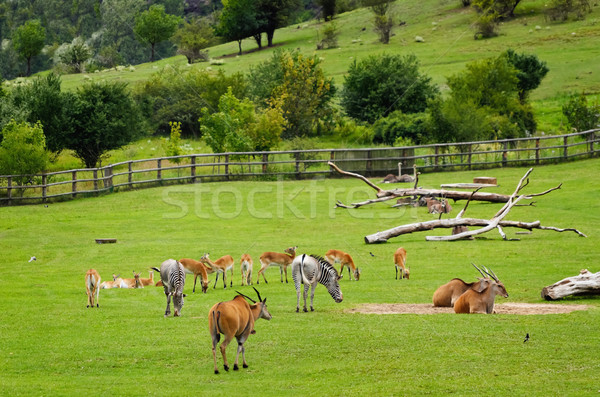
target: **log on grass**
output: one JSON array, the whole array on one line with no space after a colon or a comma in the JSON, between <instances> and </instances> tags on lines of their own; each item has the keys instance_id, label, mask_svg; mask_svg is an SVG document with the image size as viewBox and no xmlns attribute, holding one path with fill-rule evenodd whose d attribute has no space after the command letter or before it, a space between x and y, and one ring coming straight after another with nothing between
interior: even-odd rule
<instances>
[{"instance_id":1,"label":"log on grass","mask_svg":"<svg viewBox=\"0 0 600 397\"><path fill-rule=\"evenodd\" d=\"M554 300L573 295L600 295L600 272L592 273L586 269L581 270L579 275L563 279L552 285L543 288L540 295L546 300Z\"/></svg>"}]
</instances>

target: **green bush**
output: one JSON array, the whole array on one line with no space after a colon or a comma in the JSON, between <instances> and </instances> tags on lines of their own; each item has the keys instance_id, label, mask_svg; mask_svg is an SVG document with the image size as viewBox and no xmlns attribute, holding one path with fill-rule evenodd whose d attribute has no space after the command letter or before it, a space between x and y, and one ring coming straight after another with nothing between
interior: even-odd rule
<instances>
[{"instance_id":1,"label":"green bush","mask_svg":"<svg viewBox=\"0 0 600 397\"><path fill-rule=\"evenodd\" d=\"M373 143L380 144L393 145L399 139L408 140L417 144L422 144L430 141L429 120L429 116L425 113L406 114L396 111L384 118L379 119L373 126L374 135L373 138Z\"/></svg>"},{"instance_id":2,"label":"green bush","mask_svg":"<svg viewBox=\"0 0 600 397\"><path fill-rule=\"evenodd\" d=\"M333 130L333 134L336 140L351 143L365 145L373 143L374 132L370 125L360 124L355 121L355 120L347 118L339 118L336 122L336 124Z\"/></svg>"},{"instance_id":3,"label":"green bush","mask_svg":"<svg viewBox=\"0 0 600 397\"><path fill-rule=\"evenodd\" d=\"M597 100L594 104L588 105L587 96L583 93L577 94L570 97L569 101L562 107L562 112L567 118L569 127L573 130L578 131L585 131L590 129L599 128L600 120L600 105Z\"/></svg>"},{"instance_id":4,"label":"green bush","mask_svg":"<svg viewBox=\"0 0 600 397\"><path fill-rule=\"evenodd\" d=\"M41 124L37 123L32 125L26 122L18 122L11 120L2 130L3 139L0 145L0 175L20 175L14 179L18 185L30 184L33 180L33 175L45 170L48 160L48 155L45 149L45 139Z\"/></svg>"}]
</instances>

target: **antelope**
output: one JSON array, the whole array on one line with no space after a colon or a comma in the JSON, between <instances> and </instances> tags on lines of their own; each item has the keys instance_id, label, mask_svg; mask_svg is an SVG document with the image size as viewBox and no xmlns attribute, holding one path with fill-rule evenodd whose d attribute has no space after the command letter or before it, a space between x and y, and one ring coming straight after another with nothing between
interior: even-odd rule
<instances>
[{"instance_id":1,"label":"antelope","mask_svg":"<svg viewBox=\"0 0 600 397\"><path fill-rule=\"evenodd\" d=\"M495 297L497 294L507 298L508 294L503 283L502 284L492 270L490 270L483 266L484 271L493 279L483 291L479 292L472 289L468 290L457 299L454 306L455 313L482 313L489 314L493 313Z\"/></svg>"},{"instance_id":2,"label":"antelope","mask_svg":"<svg viewBox=\"0 0 600 397\"><path fill-rule=\"evenodd\" d=\"M87 297L87 308L94 307L94 301L97 308L99 306L99 289L101 278L97 270L93 269L89 269L86 273L85 277L85 281Z\"/></svg>"},{"instance_id":3,"label":"antelope","mask_svg":"<svg viewBox=\"0 0 600 397\"><path fill-rule=\"evenodd\" d=\"M242 286L252 284L252 279L251 279L253 267L253 260L249 254L243 254L241 257L241 261L240 266L242 277Z\"/></svg>"},{"instance_id":4,"label":"antelope","mask_svg":"<svg viewBox=\"0 0 600 397\"><path fill-rule=\"evenodd\" d=\"M120 278L120 274L118 275L112 274L113 281L106 281L101 283L100 285L100 289L121 288L128 288L128 286L122 278Z\"/></svg>"},{"instance_id":5,"label":"antelope","mask_svg":"<svg viewBox=\"0 0 600 397\"><path fill-rule=\"evenodd\" d=\"M194 274L194 283L193 290L194 294L198 275L201 275L202 292L206 294L208 287L208 270L206 266L201 262L193 259L187 258L183 258L179 260L184 268L185 273L190 274ZM210 269L211 273L214 270Z\"/></svg>"},{"instance_id":6,"label":"antelope","mask_svg":"<svg viewBox=\"0 0 600 397\"><path fill-rule=\"evenodd\" d=\"M451 212L452 208L450 204L445 200L439 201L430 197L426 197L424 200L427 206L429 213L434 214L446 214Z\"/></svg>"},{"instance_id":7,"label":"antelope","mask_svg":"<svg viewBox=\"0 0 600 397\"><path fill-rule=\"evenodd\" d=\"M164 316L166 317L171 313L170 304L171 298L173 298L174 312L174 316L177 317L181 315L181 310L184 303L183 298L187 296L183 292L185 281L185 272L182 264L173 259L168 259L162 263L160 269L154 267L150 268L160 273L162 284L163 284L164 292L167 298L167 305Z\"/></svg>"},{"instance_id":8,"label":"antelope","mask_svg":"<svg viewBox=\"0 0 600 397\"><path fill-rule=\"evenodd\" d=\"M473 265L481 274L484 278L478 278L479 281L471 283L465 283L462 279L456 278L441 286L433 293L433 305L437 307L454 307L456 300L469 289L472 289L478 292L481 292L488 287L490 280L486 274L474 264Z\"/></svg>"},{"instance_id":9,"label":"antelope","mask_svg":"<svg viewBox=\"0 0 600 397\"><path fill-rule=\"evenodd\" d=\"M150 270L149 273L149 278L140 278L140 280L142 284L142 286L146 286L153 285L154 283L154 276L153 278L154 273L153 270Z\"/></svg>"},{"instance_id":10,"label":"antelope","mask_svg":"<svg viewBox=\"0 0 600 397\"><path fill-rule=\"evenodd\" d=\"M208 273L216 272L216 276L215 283L213 287L215 289L218 280L219 274L222 273L224 288L226 288L226 272L230 270L231 274L230 287L232 287L234 258L230 255L226 255L218 259L214 262L210 260L208 252L201 257L200 261L204 264L208 264L212 270L210 271L207 270Z\"/></svg>"},{"instance_id":11,"label":"antelope","mask_svg":"<svg viewBox=\"0 0 600 397\"><path fill-rule=\"evenodd\" d=\"M264 271L270 266L279 266L280 272L281 281L283 284L283 273L285 272L286 283L288 283L287 272L287 268L292 262L295 259L297 246L290 247L284 250L285 253L269 252L265 252L260 256L259 260L261 264L261 268L258 273L257 280L258 285L261 273L266 284L268 283L264 275Z\"/></svg>"},{"instance_id":12,"label":"antelope","mask_svg":"<svg viewBox=\"0 0 600 397\"><path fill-rule=\"evenodd\" d=\"M394 259L396 274L396 281L398 278L398 274L400 271L400 279L404 278L409 279L410 277L410 269L405 267L407 254L404 248L400 247L395 251L394 255Z\"/></svg>"},{"instance_id":13,"label":"antelope","mask_svg":"<svg viewBox=\"0 0 600 397\"><path fill-rule=\"evenodd\" d=\"M231 341L235 336L238 345L236 357L233 368L235 370L239 370L238 361L240 352L242 353L243 365L243 369L248 367L245 357L245 349L244 344L250 334L255 334L254 325L255 321L260 318L270 320L273 316L267 311L266 299L261 299L259 292L253 287L257 294L259 301L258 303L252 299L238 292L233 300L215 304L210 310L208 315L209 329L212 339L212 350L214 362L214 373L218 375L219 371L217 366L216 349L217 344L220 340L221 333L226 337L219 347L223 358L224 368L228 372L229 367L226 355L226 348ZM250 305L245 298L254 303Z\"/></svg>"},{"instance_id":14,"label":"antelope","mask_svg":"<svg viewBox=\"0 0 600 397\"><path fill-rule=\"evenodd\" d=\"M326 252L325 257L330 264L334 265L337 263L341 263L341 266L339 274L342 274L344 267L347 267L349 275L351 282L354 278L357 281L359 281L361 273L359 268L355 266L355 265L351 256L343 251L332 249Z\"/></svg>"},{"instance_id":15,"label":"antelope","mask_svg":"<svg viewBox=\"0 0 600 397\"><path fill-rule=\"evenodd\" d=\"M304 254L295 258L292 263L292 275L297 293L297 305L296 312L299 312L299 305L301 284L304 284L303 299L304 297L304 306L303 311L307 313L306 298L309 286L311 287L311 303L310 305L311 311L314 311L313 305L314 293L317 283L320 283L326 287L329 293L336 303L340 303L343 299L343 295L338 281L344 276L338 273L333 266L323 258L316 256L311 256Z\"/></svg>"},{"instance_id":16,"label":"antelope","mask_svg":"<svg viewBox=\"0 0 600 397\"><path fill-rule=\"evenodd\" d=\"M133 270L134 278L128 278L122 279L124 284L126 285L125 287L121 286L121 288L142 288L144 287L142 281L141 283L140 273L137 273Z\"/></svg>"}]
</instances>

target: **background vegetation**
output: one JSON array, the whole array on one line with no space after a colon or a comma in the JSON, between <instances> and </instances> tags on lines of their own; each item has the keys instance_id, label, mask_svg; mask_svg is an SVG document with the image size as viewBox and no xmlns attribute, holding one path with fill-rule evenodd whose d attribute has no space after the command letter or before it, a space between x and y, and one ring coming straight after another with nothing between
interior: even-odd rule
<instances>
[{"instance_id":1,"label":"background vegetation","mask_svg":"<svg viewBox=\"0 0 600 397\"><path fill-rule=\"evenodd\" d=\"M518 236L506 228L508 235L521 241L504 241L494 232L476 240L447 243L425 242L423 234L407 235L386 244L366 246L363 235L404 223L433 218L424 209L398 210L384 204L356 210L334 210L335 199L350 202L372 197L372 190L355 180L311 180L295 182L260 182L216 183L148 189L48 205L0 208L0 298L5 317L0 323L0 387L14 395L120 394L125 395L203 394L226 395L294 395L316 391L326 395L451 394L470 395L509 394L535 396L555 395L576 396L597 394L599 304L596 297L566 299L552 304L588 304L590 310L557 315L367 315L347 312L363 303L430 303L434 289L456 276L471 280L477 275L470 262L490 266L506 285L510 296L496 303L515 302L542 303L540 289L584 268L598 272L599 181L588 175L600 166L598 159L535 168L527 191L540 192L563 181L563 188L537 200L537 206L514 208L510 219L533 220L560 227L574 226L590 237L548 231ZM169 258L233 255L238 267L241 254L248 251L256 261L263 250L279 251L296 244L300 253L323 253L332 247L350 252L363 273L359 283L341 279L344 301L336 305L322 286L316 287L315 313L295 313L296 296L293 284L280 283L277 268L265 271L269 283L258 286L274 318L269 322L260 319L246 346L250 369L214 375L206 314L214 303L232 298L236 289L252 296L252 287L240 287L241 275L236 267L233 289L211 288L206 295L191 292L192 279L188 277L182 318L163 318L165 298L161 288L150 287L138 290L101 290L99 309L85 309L84 273L93 266L106 281L113 272L130 277L132 270L143 272ZM407 249L411 280L394 281L392 254L399 245ZM470 181L478 171L422 176L423 187L438 187L440 183ZM526 169L513 168L492 171L500 184L498 193L509 193ZM469 215L489 217L498 210L499 204L470 203ZM118 238L117 244L97 245L94 238ZM527 332L531 340L522 343ZM234 358L234 346L227 351ZM27 262L35 254L37 261Z\"/></svg>"}]
</instances>

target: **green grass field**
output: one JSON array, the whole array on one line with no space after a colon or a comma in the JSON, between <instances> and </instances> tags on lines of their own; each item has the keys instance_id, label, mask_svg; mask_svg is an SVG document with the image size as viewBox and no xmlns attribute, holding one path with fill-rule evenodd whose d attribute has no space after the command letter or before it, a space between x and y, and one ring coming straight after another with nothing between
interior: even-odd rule
<instances>
[{"instance_id":1,"label":"green grass field","mask_svg":"<svg viewBox=\"0 0 600 397\"><path fill-rule=\"evenodd\" d=\"M362 303L429 303L436 287L457 276L471 281L477 275L470 262L491 267L508 288L509 299L497 298L497 303L512 302L542 303L540 289L584 269L599 271L600 182L595 178L600 164L598 159L535 168L526 192L541 192L562 182L563 188L537 199L534 207L516 207L507 219L528 221L541 220L544 225L577 228L589 236L535 230L532 235L515 235L515 230L505 230L511 238L519 237L521 241L504 241L493 231L474 241L447 243L426 242L424 233L403 236L381 245L365 245L363 236L398 225L433 218L424 209L396 210L386 203L354 210L333 209L336 198L346 203L372 198L372 191L360 181L347 179L267 182L208 183L138 190L53 204L0 208L0 299L3 315L0 325L0 394L9 395L287 395L476 395L577 396L598 394L600 301L594 297L566 299L552 304L588 304L590 310L555 315L419 315L413 314L371 315L348 312ZM259 255L264 251L279 251L296 244L300 253L323 253L333 247L350 253L363 272L360 282L340 281L345 301L336 305L322 285L316 288L314 313L295 313L296 294L292 282L280 284L278 269L267 269L268 284L258 285L274 318L269 322L260 319L246 345L248 369L214 375L207 315L213 303L233 298L236 289L253 297L252 287L240 287L239 256L247 251L255 259L254 278L255 282ZM86 309L84 273L95 267L106 281L113 272L130 278L132 270L144 272L168 258L199 257L208 251L213 259L229 253L237 260L233 289L210 288L207 294L191 292L193 278L188 276L182 318L163 318L166 301L162 288L100 290L100 309ZM510 194L526 169L520 167L485 171L486 175L497 177L500 185L494 192ZM422 187L439 187L440 183L471 181L480 171L422 175ZM407 248L411 280L394 281L393 253L399 245ZM491 218L500 205L471 202L467 215ZM118 238L118 244L97 245L94 238ZM228 359L233 362L236 348L229 346ZM455 203L453 215L465 204ZM526 332L532 339L523 344ZM35 254L37 261L27 262Z\"/></svg>"}]
</instances>

